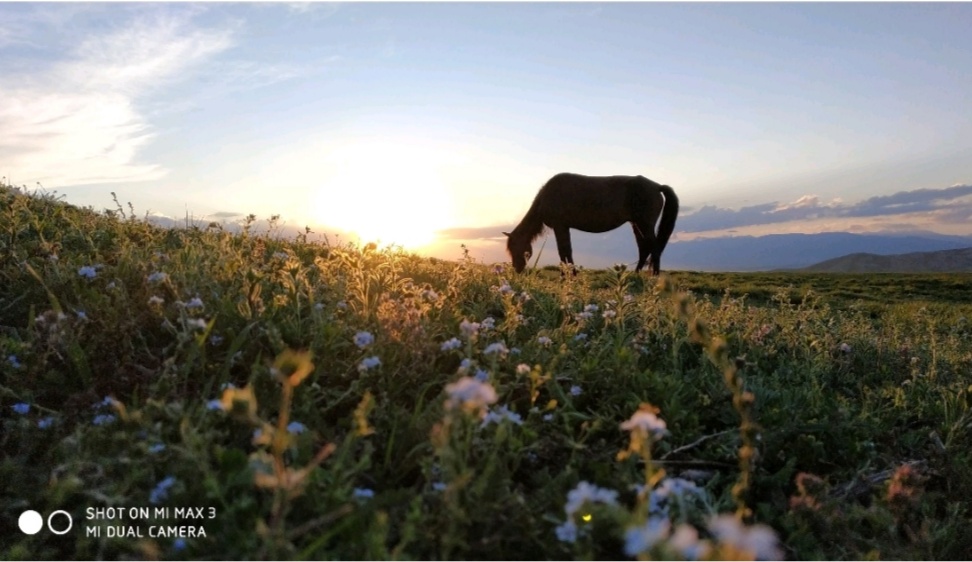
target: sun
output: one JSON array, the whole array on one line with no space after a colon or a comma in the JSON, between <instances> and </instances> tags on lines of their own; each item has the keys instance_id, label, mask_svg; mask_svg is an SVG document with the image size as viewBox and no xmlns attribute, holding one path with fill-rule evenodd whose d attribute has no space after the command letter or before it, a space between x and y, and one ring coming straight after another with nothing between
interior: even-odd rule
<instances>
[{"instance_id":1,"label":"sun","mask_svg":"<svg viewBox=\"0 0 972 562\"><path fill-rule=\"evenodd\" d=\"M327 175L317 190L312 213L319 224L357 235L362 243L375 242L381 245L397 245L414 250L432 243L438 230L451 226L452 198L442 178L435 150L399 141L356 142L333 151L327 157Z\"/></svg>"}]
</instances>

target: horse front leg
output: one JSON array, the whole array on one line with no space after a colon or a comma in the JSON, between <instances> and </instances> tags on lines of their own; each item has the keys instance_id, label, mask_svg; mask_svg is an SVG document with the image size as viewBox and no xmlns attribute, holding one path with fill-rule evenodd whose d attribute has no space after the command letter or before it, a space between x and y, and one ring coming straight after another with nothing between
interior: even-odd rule
<instances>
[{"instance_id":1,"label":"horse front leg","mask_svg":"<svg viewBox=\"0 0 972 562\"><path fill-rule=\"evenodd\" d=\"M572 250L569 228L563 227L559 227L554 229L555 238L557 243L558 251L561 263L570 265L574 276L578 275L576 269L573 265Z\"/></svg>"}]
</instances>

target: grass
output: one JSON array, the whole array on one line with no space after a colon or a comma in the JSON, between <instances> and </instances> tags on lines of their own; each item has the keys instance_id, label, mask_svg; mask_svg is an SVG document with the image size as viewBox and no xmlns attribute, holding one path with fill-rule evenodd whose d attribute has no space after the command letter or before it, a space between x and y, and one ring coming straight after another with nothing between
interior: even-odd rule
<instances>
[{"instance_id":1,"label":"grass","mask_svg":"<svg viewBox=\"0 0 972 562\"><path fill-rule=\"evenodd\" d=\"M517 277L508 268L422 258L396 250L280 239L247 226L237 235L218 226L163 231L119 209L100 213L2 185L0 201L0 557L6 559L104 558L521 559L628 558L963 559L972 551L969 499L972 495L972 335L969 276L673 273L660 281L618 267L561 280L558 270L539 269ZM68 534L18 532L17 517L29 508L46 516L63 509L75 522ZM116 520L91 509L125 508Z\"/></svg>"}]
</instances>

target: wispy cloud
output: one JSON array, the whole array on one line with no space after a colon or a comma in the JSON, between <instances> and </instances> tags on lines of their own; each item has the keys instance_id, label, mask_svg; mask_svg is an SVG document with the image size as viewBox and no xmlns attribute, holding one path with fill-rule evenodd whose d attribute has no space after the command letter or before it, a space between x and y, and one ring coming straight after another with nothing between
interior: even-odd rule
<instances>
[{"instance_id":1,"label":"wispy cloud","mask_svg":"<svg viewBox=\"0 0 972 562\"><path fill-rule=\"evenodd\" d=\"M232 31L194 26L190 10L177 15L152 11L148 13L122 14L111 27L43 59L30 73L7 75L0 87L0 131L0 172L13 182L57 186L156 179L166 172L158 165L138 162L138 151L152 138L152 128L139 106L140 99L177 80L194 67L232 46ZM44 12L36 12L30 18L22 17L19 24L31 23L30 35L39 36L49 32L54 19ZM8 48L19 36L6 34Z\"/></svg>"}]
</instances>

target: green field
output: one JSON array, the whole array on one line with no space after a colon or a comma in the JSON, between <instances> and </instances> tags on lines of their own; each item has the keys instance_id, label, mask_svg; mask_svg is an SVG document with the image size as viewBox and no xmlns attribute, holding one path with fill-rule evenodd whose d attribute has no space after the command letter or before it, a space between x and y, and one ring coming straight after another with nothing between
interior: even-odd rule
<instances>
[{"instance_id":1,"label":"green field","mask_svg":"<svg viewBox=\"0 0 972 562\"><path fill-rule=\"evenodd\" d=\"M671 273L660 280L619 268L584 272L563 281L554 267L516 275L507 267L423 258L394 250L279 239L276 231L233 234L218 226L163 231L124 210L97 213L0 185L0 559L144 558L179 559L629 559L633 558L966 559L972 555L972 275L875 275ZM17 519L28 508L46 516L60 509L74 517L69 533L24 535Z\"/></svg>"}]
</instances>

